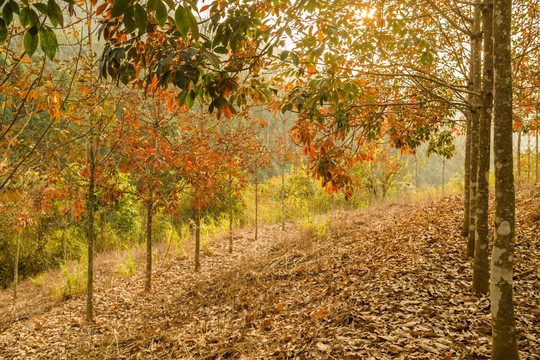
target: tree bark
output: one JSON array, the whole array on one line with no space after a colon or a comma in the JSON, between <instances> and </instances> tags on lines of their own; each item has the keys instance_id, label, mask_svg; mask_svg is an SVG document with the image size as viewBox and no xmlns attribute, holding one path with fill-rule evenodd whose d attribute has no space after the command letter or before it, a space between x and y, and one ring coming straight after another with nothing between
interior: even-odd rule
<instances>
[{"instance_id":1,"label":"tree bark","mask_svg":"<svg viewBox=\"0 0 540 360\"><path fill-rule=\"evenodd\" d=\"M470 198L470 164L471 142L471 135L470 131L471 125L471 113L469 112L466 116L466 126L467 130L466 135L465 154L464 165L464 214L461 235L468 238L469 228L469 220Z\"/></svg>"},{"instance_id":2,"label":"tree bark","mask_svg":"<svg viewBox=\"0 0 540 360\"><path fill-rule=\"evenodd\" d=\"M513 170L513 160L512 141L513 131L512 108L512 78L511 55L511 22L512 0L495 0L493 20L494 56L494 138L495 174L495 222L494 241L491 266L490 289L492 321L492 360L512 360L519 359L513 302L513 274L515 219L515 196Z\"/></svg>"},{"instance_id":3,"label":"tree bark","mask_svg":"<svg viewBox=\"0 0 540 360\"><path fill-rule=\"evenodd\" d=\"M86 321L89 323L93 322L93 316L94 312L93 307L93 264L94 242L94 206L95 184L95 143L92 133L89 140L88 151L89 179L87 197L88 234L87 263L87 290L86 313Z\"/></svg>"},{"instance_id":4,"label":"tree bark","mask_svg":"<svg viewBox=\"0 0 540 360\"><path fill-rule=\"evenodd\" d=\"M63 261L65 265L67 262L67 248L66 239L67 223L67 219L66 221L67 214L64 214L63 219L63 223L62 237L61 239L62 243L63 257Z\"/></svg>"},{"instance_id":5,"label":"tree bark","mask_svg":"<svg viewBox=\"0 0 540 360\"><path fill-rule=\"evenodd\" d=\"M145 292L148 293L151 291L152 265L152 227L153 213L152 215L153 207L153 194L151 189L149 192L149 198L147 202L147 207L146 236L146 243L147 247L146 252L146 271L145 288Z\"/></svg>"},{"instance_id":6,"label":"tree bark","mask_svg":"<svg viewBox=\"0 0 540 360\"><path fill-rule=\"evenodd\" d=\"M445 159L446 158L442 157L442 170L441 187L442 194L444 197L445 191Z\"/></svg>"},{"instance_id":7,"label":"tree bark","mask_svg":"<svg viewBox=\"0 0 540 360\"><path fill-rule=\"evenodd\" d=\"M285 165L283 163L281 170L281 225L282 225L280 230L285 231L285 207L284 200L285 196L284 187L284 169Z\"/></svg>"},{"instance_id":8,"label":"tree bark","mask_svg":"<svg viewBox=\"0 0 540 360\"><path fill-rule=\"evenodd\" d=\"M232 177L230 172L229 175L229 248L228 250L231 255L233 252L233 211L232 190Z\"/></svg>"},{"instance_id":9,"label":"tree bark","mask_svg":"<svg viewBox=\"0 0 540 360\"><path fill-rule=\"evenodd\" d=\"M20 250L20 238L22 229L17 231L16 252L14 268L14 299L17 299L17 295L18 277L18 270Z\"/></svg>"},{"instance_id":10,"label":"tree bark","mask_svg":"<svg viewBox=\"0 0 540 360\"><path fill-rule=\"evenodd\" d=\"M530 180L530 175L532 166L531 165L531 151L532 153L531 146L531 138L529 134L527 136L527 181L528 185L531 181Z\"/></svg>"},{"instance_id":11,"label":"tree bark","mask_svg":"<svg viewBox=\"0 0 540 360\"><path fill-rule=\"evenodd\" d=\"M415 184L417 191L419 188L418 169L418 164L417 153L415 153ZM467 184L466 186L468 187L468 174L466 180ZM468 172L468 170L466 167L466 172Z\"/></svg>"},{"instance_id":12,"label":"tree bark","mask_svg":"<svg viewBox=\"0 0 540 360\"><path fill-rule=\"evenodd\" d=\"M255 240L258 240L258 173L256 169L255 172Z\"/></svg>"},{"instance_id":13,"label":"tree bark","mask_svg":"<svg viewBox=\"0 0 540 360\"><path fill-rule=\"evenodd\" d=\"M517 182L518 188L521 183L521 124L518 130L517 149Z\"/></svg>"},{"instance_id":14,"label":"tree bark","mask_svg":"<svg viewBox=\"0 0 540 360\"><path fill-rule=\"evenodd\" d=\"M196 209L195 226L195 272L199 272L201 268L200 259L200 209L198 208Z\"/></svg>"},{"instance_id":15,"label":"tree bark","mask_svg":"<svg viewBox=\"0 0 540 360\"><path fill-rule=\"evenodd\" d=\"M469 224L467 254L470 258L474 256L475 244L476 208L476 197L477 185L478 165L479 119L480 115L481 99L476 95L472 95L471 128L470 178L469 216ZM481 0L475 0L474 9L474 15L472 31L471 55L472 71L471 77L472 83L472 90L478 94L481 90L481 79L482 75L481 62L481 50L482 46L481 25Z\"/></svg>"},{"instance_id":16,"label":"tree bark","mask_svg":"<svg viewBox=\"0 0 540 360\"><path fill-rule=\"evenodd\" d=\"M473 270L473 293L487 294L489 290L489 240L488 221L490 156L491 136L491 126L493 91L493 34L492 30L493 0L484 0L482 12L484 35L484 52L483 56L484 60L482 94L482 105L479 128L480 135L479 140L478 169L478 173L477 177L478 185L476 196L476 225L474 261Z\"/></svg>"},{"instance_id":17,"label":"tree bark","mask_svg":"<svg viewBox=\"0 0 540 360\"><path fill-rule=\"evenodd\" d=\"M540 130L537 126L536 131L536 152L535 150L536 158L536 175L534 178L534 183L537 184L538 184L538 133ZM535 125L538 126L538 125L539 124Z\"/></svg>"}]
</instances>

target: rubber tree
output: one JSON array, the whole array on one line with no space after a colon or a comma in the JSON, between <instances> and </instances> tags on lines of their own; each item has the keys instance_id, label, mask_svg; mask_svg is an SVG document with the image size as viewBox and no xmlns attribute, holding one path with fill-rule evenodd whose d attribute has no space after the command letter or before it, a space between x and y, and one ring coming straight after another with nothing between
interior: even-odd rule
<instances>
[{"instance_id":1,"label":"rubber tree","mask_svg":"<svg viewBox=\"0 0 540 360\"><path fill-rule=\"evenodd\" d=\"M513 166L512 135L513 135L512 102L511 26L512 0L494 0L493 20L494 56L494 108L493 112L494 122L494 153L495 175L495 222L494 241L491 264L490 289L492 325L492 360L510 360L519 359L513 301L513 276L515 221L515 196Z\"/></svg>"},{"instance_id":2,"label":"rubber tree","mask_svg":"<svg viewBox=\"0 0 540 360\"><path fill-rule=\"evenodd\" d=\"M487 294L489 290L489 242L488 219L490 157L492 105L493 99L493 52L492 23L493 4L492 0L484 0L482 10L483 33L484 39L483 62L482 105L480 117L479 130L478 169L477 180L476 203L475 248L474 254L473 277L473 292L483 294Z\"/></svg>"},{"instance_id":3,"label":"rubber tree","mask_svg":"<svg viewBox=\"0 0 540 360\"><path fill-rule=\"evenodd\" d=\"M471 257L474 256L475 242L476 208L476 193L477 187L478 165L479 123L481 103L481 98L477 95L481 90L481 80L482 76L481 69L481 50L482 46L481 17L481 0L476 0L474 4L474 12L471 40L471 88L474 93L470 97L472 104L470 127L467 131L470 132L470 176L469 215L469 225L467 249L467 255Z\"/></svg>"}]
</instances>

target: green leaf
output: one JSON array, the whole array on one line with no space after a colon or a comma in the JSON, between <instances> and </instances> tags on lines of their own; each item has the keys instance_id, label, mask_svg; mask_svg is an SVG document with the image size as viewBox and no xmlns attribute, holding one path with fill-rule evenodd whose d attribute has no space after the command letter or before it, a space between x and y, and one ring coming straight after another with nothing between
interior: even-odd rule
<instances>
[{"instance_id":1,"label":"green leaf","mask_svg":"<svg viewBox=\"0 0 540 360\"><path fill-rule=\"evenodd\" d=\"M29 12L31 11L29 7L26 7L22 9L19 15L19 20L22 26L25 27L30 23L30 19Z\"/></svg>"},{"instance_id":2,"label":"green leaf","mask_svg":"<svg viewBox=\"0 0 540 360\"><path fill-rule=\"evenodd\" d=\"M186 99L186 104L190 110L192 108L195 102L196 96L195 92L193 90L189 90L188 94L187 95L185 101Z\"/></svg>"},{"instance_id":3,"label":"green leaf","mask_svg":"<svg viewBox=\"0 0 540 360\"><path fill-rule=\"evenodd\" d=\"M147 8L149 12L155 11L156 9L157 4L157 0L148 0L147 4Z\"/></svg>"},{"instance_id":4,"label":"green leaf","mask_svg":"<svg viewBox=\"0 0 540 360\"><path fill-rule=\"evenodd\" d=\"M8 30L6 25L3 19L0 18L0 43L3 43L7 38L8 34Z\"/></svg>"},{"instance_id":5,"label":"green leaf","mask_svg":"<svg viewBox=\"0 0 540 360\"><path fill-rule=\"evenodd\" d=\"M283 51L280 56L281 61L283 61L289 56L290 52L288 51Z\"/></svg>"},{"instance_id":6,"label":"green leaf","mask_svg":"<svg viewBox=\"0 0 540 360\"><path fill-rule=\"evenodd\" d=\"M202 52L207 59L215 66L213 67L219 68L220 64L220 61L218 57L214 54L204 50L202 50Z\"/></svg>"},{"instance_id":7,"label":"green leaf","mask_svg":"<svg viewBox=\"0 0 540 360\"><path fill-rule=\"evenodd\" d=\"M131 0L117 0L114 4L111 10L111 17L113 18L118 17L124 14L128 5L129 4Z\"/></svg>"},{"instance_id":8,"label":"green leaf","mask_svg":"<svg viewBox=\"0 0 540 360\"><path fill-rule=\"evenodd\" d=\"M145 32L147 28L148 24L148 19L147 14L143 7L139 4L137 3L134 10L135 20L137 26L141 33Z\"/></svg>"},{"instance_id":9,"label":"green leaf","mask_svg":"<svg viewBox=\"0 0 540 360\"><path fill-rule=\"evenodd\" d=\"M55 1L56 0L48 0L47 7L47 12L52 25L55 27L59 25L62 27L64 26L64 23L62 11L58 5Z\"/></svg>"},{"instance_id":10,"label":"green leaf","mask_svg":"<svg viewBox=\"0 0 540 360\"><path fill-rule=\"evenodd\" d=\"M48 8L46 4L42 3L34 3L33 6L44 15L48 16Z\"/></svg>"},{"instance_id":11,"label":"green leaf","mask_svg":"<svg viewBox=\"0 0 540 360\"><path fill-rule=\"evenodd\" d=\"M181 5L178 5L178 7L175 12L175 23L183 38L186 38L189 30L189 26L186 9Z\"/></svg>"},{"instance_id":12,"label":"green leaf","mask_svg":"<svg viewBox=\"0 0 540 360\"><path fill-rule=\"evenodd\" d=\"M56 53L57 47L58 45L56 35L52 29L46 26L44 26L39 29L39 36L40 44L41 48L46 55L49 59L53 59Z\"/></svg>"},{"instance_id":13,"label":"green leaf","mask_svg":"<svg viewBox=\"0 0 540 360\"><path fill-rule=\"evenodd\" d=\"M164 2L168 5L169 9L174 9L176 5L174 1L172 0L164 0Z\"/></svg>"},{"instance_id":14,"label":"green leaf","mask_svg":"<svg viewBox=\"0 0 540 360\"><path fill-rule=\"evenodd\" d=\"M20 8L19 5L16 1L12 0L9 3L13 12L17 14L21 13L20 12Z\"/></svg>"},{"instance_id":15,"label":"green leaf","mask_svg":"<svg viewBox=\"0 0 540 360\"><path fill-rule=\"evenodd\" d=\"M134 9L132 6L128 6L125 11L123 21L124 19L124 25L127 31L129 32L133 32L137 27L136 23L134 19Z\"/></svg>"},{"instance_id":16,"label":"green leaf","mask_svg":"<svg viewBox=\"0 0 540 360\"><path fill-rule=\"evenodd\" d=\"M185 104L186 98L187 95L189 91L182 91L178 97L178 106L181 107Z\"/></svg>"},{"instance_id":17,"label":"green leaf","mask_svg":"<svg viewBox=\"0 0 540 360\"><path fill-rule=\"evenodd\" d=\"M186 9L187 14L192 34L193 39L198 39L199 37L199 32L198 23L195 17L190 9Z\"/></svg>"},{"instance_id":18,"label":"green leaf","mask_svg":"<svg viewBox=\"0 0 540 360\"><path fill-rule=\"evenodd\" d=\"M2 14L2 18L7 26L9 26L12 21L13 17L13 11L9 3L8 3L3 7Z\"/></svg>"},{"instance_id":19,"label":"green leaf","mask_svg":"<svg viewBox=\"0 0 540 360\"><path fill-rule=\"evenodd\" d=\"M297 67L299 64L299 58L297 54L293 52L291 52L290 55L293 62Z\"/></svg>"},{"instance_id":20,"label":"green leaf","mask_svg":"<svg viewBox=\"0 0 540 360\"><path fill-rule=\"evenodd\" d=\"M168 17L168 13L167 8L163 2L164 1L158 0L157 0L156 9L156 19L161 27L164 27Z\"/></svg>"},{"instance_id":21,"label":"green leaf","mask_svg":"<svg viewBox=\"0 0 540 360\"><path fill-rule=\"evenodd\" d=\"M214 49L214 53L215 52L219 54L226 54L228 53L228 49L227 48L223 46L219 46Z\"/></svg>"},{"instance_id":22,"label":"green leaf","mask_svg":"<svg viewBox=\"0 0 540 360\"><path fill-rule=\"evenodd\" d=\"M25 51L29 56L33 55L37 49L39 41L38 35L38 31L36 26L35 26L26 31L26 32L23 39L23 43Z\"/></svg>"}]
</instances>

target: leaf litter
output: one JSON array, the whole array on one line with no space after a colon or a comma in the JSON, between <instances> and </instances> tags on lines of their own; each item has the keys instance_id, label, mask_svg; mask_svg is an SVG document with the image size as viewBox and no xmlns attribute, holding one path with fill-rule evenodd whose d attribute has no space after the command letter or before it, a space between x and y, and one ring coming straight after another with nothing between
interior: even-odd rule
<instances>
[{"instance_id":1,"label":"leaf litter","mask_svg":"<svg viewBox=\"0 0 540 360\"><path fill-rule=\"evenodd\" d=\"M333 213L329 218L329 233L323 238L296 228L290 223L283 234L278 224L262 227L256 242L249 231L240 232L235 240L235 252L231 257L227 252L227 238L214 244L212 255L203 256L203 271L194 273L191 259L176 259L154 269L152 295L143 294L144 273L126 279L106 272L98 273L95 286L96 323L84 325L85 298L81 296L55 305L48 304L38 313L29 309L0 328L0 359L282 359L489 359L491 336L489 298L471 295L472 272L471 260L464 255L466 240L459 235L462 218L462 197L447 196L437 200L414 203L395 203L363 211ZM540 359L540 297L539 268L540 186L522 187L518 194L515 275L515 298L519 350L522 359Z\"/></svg>"}]
</instances>

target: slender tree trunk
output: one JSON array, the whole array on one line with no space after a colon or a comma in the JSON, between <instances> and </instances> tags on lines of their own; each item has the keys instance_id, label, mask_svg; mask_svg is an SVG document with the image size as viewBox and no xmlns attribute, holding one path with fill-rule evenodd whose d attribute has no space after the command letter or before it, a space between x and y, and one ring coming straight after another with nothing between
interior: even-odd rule
<instances>
[{"instance_id":1,"label":"slender tree trunk","mask_svg":"<svg viewBox=\"0 0 540 360\"><path fill-rule=\"evenodd\" d=\"M255 240L258 240L258 173L256 169L255 174Z\"/></svg>"},{"instance_id":2,"label":"slender tree trunk","mask_svg":"<svg viewBox=\"0 0 540 360\"><path fill-rule=\"evenodd\" d=\"M309 165L310 167L310 163L309 154L307 157L306 173L307 183L307 195L308 205L307 203L308 209L308 215L311 216L312 212L312 206L311 189L311 185L310 170Z\"/></svg>"},{"instance_id":3,"label":"slender tree trunk","mask_svg":"<svg viewBox=\"0 0 540 360\"><path fill-rule=\"evenodd\" d=\"M152 269L152 232L153 210L153 193L151 189L149 192L149 198L147 202L147 207L146 236L146 243L147 247L146 252L146 271L145 288L145 292L148 293L151 291Z\"/></svg>"},{"instance_id":4,"label":"slender tree trunk","mask_svg":"<svg viewBox=\"0 0 540 360\"><path fill-rule=\"evenodd\" d=\"M467 130L466 135L465 154L464 167L464 214L462 227L461 232L461 236L468 237L469 221L470 197L470 164L471 142L471 120L472 116L470 112L466 116L466 126Z\"/></svg>"},{"instance_id":5,"label":"slender tree trunk","mask_svg":"<svg viewBox=\"0 0 540 360\"><path fill-rule=\"evenodd\" d=\"M488 219L490 157L492 104L493 98L493 49L492 28L493 0L484 0L484 4L482 14L484 33L484 62L482 96L482 108L480 117L479 132L480 132L479 141L478 174L477 178L478 184L476 199L476 222L475 247L473 271L473 292L483 294L487 294L489 290L489 242Z\"/></svg>"},{"instance_id":6,"label":"slender tree trunk","mask_svg":"<svg viewBox=\"0 0 540 360\"><path fill-rule=\"evenodd\" d=\"M196 209L195 226L195 272L199 272L201 268L200 259L200 209L198 208Z\"/></svg>"},{"instance_id":7,"label":"slender tree trunk","mask_svg":"<svg viewBox=\"0 0 540 360\"><path fill-rule=\"evenodd\" d=\"M473 105L471 123L471 135L470 172L469 222L469 226L467 250L467 255L473 258L475 247L476 202L477 181L478 169L478 163L479 123L481 100L478 95L473 95L472 100ZM482 39L481 28L481 0L475 0L474 9L474 16L472 32L472 38L471 59L473 72L472 75L472 90L479 94L481 90L481 79L482 75L481 60Z\"/></svg>"},{"instance_id":8,"label":"slender tree trunk","mask_svg":"<svg viewBox=\"0 0 540 360\"><path fill-rule=\"evenodd\" d=\"M17 295L18 277L19 256L20 254L20 238L22 229L17 231L16 254L15 258L14 271L14 299L17 299Z\"/></svg>"},{"instance_id":9,"label":"slender tree trunk","mask_svg":"<svg viewBox=\"0 0 540 360\"><path fill-rule=\"evenodd\" d=\"M536 128L536 152L535 150L536 158L536 175L534 178L534 183L537 184L538 184L538 132L540 132L540 129ZM538 127L538 124L537 125Z\"/></svg>"},{"instance_id":10,"label":"slender tree trunk","mask_svg":"<svg viewBox=\"0 0 540 360\"><path fill-rule=\"evenodd\" d=\"M418 169L418 163L417 152L415 155L415 184L417 191L419 188ZM467 181L468 183L468 178ZM468 184L467 185L468 187Z\"/></svg>"},{"instance_id":11,"label":"slender tree trunk","mask_svg":"<svg viewBox=\"0 0 540 360\"><path fill-rule=\"evenodd\" d=\"M531 165L531 151L532 153L531 146L531 139L530 135L527 135L527 183L530 183L530 174L532 166Z\"/></svg>"},{"instance_id":12,"label":"slender tree trunk","mask_svg":"<svg viewBox=\"0 0 540 360\"><path fill-rule=\"evenodd\" d=\"M87 284L86 319L86 323L92 323L94 315L93 300L93 269L94 241L94 207L95 185L96 148L96 140L94 137L94 133L92 119L92 115L90 115L90 120L89 124L90 130L88 148L88 157L87 162L89 169L89 177L87 199L88 234L87 255ZM94 56L92 40L93 36L91 36L92 32L92 2L87 2L87 11L90 18L87 22L88 32L88 46L92 66L94 62Z\"/></svg>"},{"instance_id":13,"label":"slender tree trunk","mask_svg":"<svg viewBox=\"0 0 540 360\"><path fill-rule=\"evenodd\" d=\"M444 197L445 191L445 159L443 156L442 161L442 173L441 184L442 194Z\"/></svg>"},{"instance_id":14,"label":"slender tree trunk","mask_svg":"<svg viewBox=\"0 0 540 360\"><path fill-rule=\"evenodd\" d=\"M232 255L233 251L233 211L232 190L232 177L230 173L229 174L229 248L228 250Z\"/></svg>"},{"instance_id":15,"label":"slender tree trunk","mask_svg":"<svg viewBox=\"0 0 540 360\"><path fill-rule=\"evenodd\" d=\"M281 170L281 226L282 224L281 230L285 232L285 205L284 200L285 196L284 185L284 169L285 165L283 163Z\"/></svg>"},{"instance_id":16,"label":"slender tree trunk","mask_svg":"<svg viewBox=\"0 0 540 360\"><path fill-rule=\"evenodd\" d=\"M99 242L97 248L97 252L99 252L103 250L105 250L106 246L105 234L106 218L105 211L104 209L99 213L100 225L100 237Z\"/></svg>"},{"instance_id":17,"label":"slender tree trunk","mask_svg":"<svg viewBox=\"0 0 540 360\"><path fill-rule=\"evenodd\" d=\"M94 206L95 184L95 143L92 133L89 140L88 151L89 179L87 198L88 235L87 264L87 291L86 314L86 321L89 323L93 322L93 265L94 243Z\"/></svg>"},{"instance_id":18,"label":"slender tree trunk","mask_svg":"<svg viewBox=\"0 0 540 360\"><path fill-rule=\"evenodd\" d=\"M67 221L66 219L67 215L66 213L63 217L63 223L62 238L61 236L63 255L63 260L64 264L67 263L67 250L66 237L67 225Z\"/></svg>"},{"instance_id":19,"label":"slender tree trunk","mask_svg":"<svg viewBox=\"0 0 540 360\"><path fill-rule=\"evenodd\" d=\"M517 149L517 182L518 188L521 183L521 125L518 130Z\"/></svg>"},{"instance_id":20,"label":"slender tree trunk","mask_svg":"<svg viewBox=\"0 0 540 360\"><path fill-rule=\"evenodd\" d=\"M512 138L513 134L512 105L511 28L512 0L494 0L493 28L494 48L494 140L495 172L495 222L494 241L491 266L490 293L491 297L493 360L514 360L519 359L513 301L513 274L515 219L515 196L513 170Z\"/></svg>"}]
</instances>

